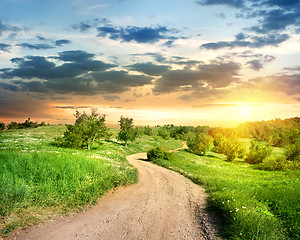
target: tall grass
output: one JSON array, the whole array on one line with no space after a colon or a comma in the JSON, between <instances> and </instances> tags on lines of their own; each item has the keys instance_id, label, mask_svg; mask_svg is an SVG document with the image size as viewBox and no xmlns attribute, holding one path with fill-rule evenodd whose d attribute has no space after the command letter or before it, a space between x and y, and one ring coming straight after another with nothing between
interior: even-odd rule
<instances>
[{"instance_id":1,"label":"tall grass","mask_svg":"<svg viewBox=\"0 0 300 240\"><path fill-rule=\"evenodd\" d=\"M179 172L192 180L196 183L205 187L209 195L209 208L219 213L223 222L220 227L222 235L225 239L299 239L300 233L300 171L295 171L275 172L256 170L252 166L240 161L235 161L231 163L224 161L224 156L212 153L208 156L200 157L189 153L185 151L174 153L173 159L166 161L158 161L157 163L163 166Z\"/></svg>"},{"instance_id":2,"label":"tall grass","mask_svg":"<svg viewBox=\"0 0 300 240\"><path fill-rule=\"evenodd\" d=\"M114 139L108 142L102 141L93 145L91 151L69 149L56 147L53 143L55 138L62 135L66 128L62 126L47 126L34 129L25 129L2 131L0 135L0 228L0 236L5 236L14 229L35 223L54 215L80 211L90 204L94 204L107 191L117 186L131 184L137 182L137 170L133 168L126 159L126 155L147 150L154 146L161 145L171 148L181 147L180 141L170 140L168 145L163 139L145 136L125 147ZM116 134L117 130L111 130Z\"/></svg>"}]
</instances>

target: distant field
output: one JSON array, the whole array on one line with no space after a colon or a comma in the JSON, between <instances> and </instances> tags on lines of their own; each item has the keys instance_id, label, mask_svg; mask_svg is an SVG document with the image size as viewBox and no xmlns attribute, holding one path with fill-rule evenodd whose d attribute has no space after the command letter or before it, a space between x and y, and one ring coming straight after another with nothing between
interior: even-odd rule
<instances>
[{"instance_id":1,"label":"distant field","mask_svg":"<svg viewBox=\"0 0 300 240\"><path fill-rule=\"evenodd\" d=\"M133 169L126 159L126 155L133 153L146 151L155 146L162 145L166 150L181 147L182 143L177 140L164 140L159 137L144 136L125 147L117 142L113 136L110 142L101 141L93 145L91 151L69 149L56 147L53 143L55 138L62 135L66 129L65 126L46 126L32 129L7 130L0 132L0 198L1 236L5 236L15 229L41 221L55 215L68 213L81 210L87 206L95 203L107 191L118 186L131 184L137 182L137 170ZM118 130L110 130L116 134Z\"/></svg>"},{"instance_id":2,"label":"distant field","mask_svg":"<svg viewBox=\"0 0 300 240\"><path fill-rule=\"evenodd\" d=\"M251 165L239 160L234 161L231 163L225 161L225 156L211 152L204 156L197 156L184 150L173 154L172 160L161 160L156 163L178 172L189 178L206 189L209 195L209 208L218 212L222 220L221 227L221 231L224 238L233 239L299 239L300 233L300 171L265 171L257 170ZM284 154L281 148L276 148L273 153L279 156ZM250 141L243 140L246 144Z\"/></svg>"}]
</instances>

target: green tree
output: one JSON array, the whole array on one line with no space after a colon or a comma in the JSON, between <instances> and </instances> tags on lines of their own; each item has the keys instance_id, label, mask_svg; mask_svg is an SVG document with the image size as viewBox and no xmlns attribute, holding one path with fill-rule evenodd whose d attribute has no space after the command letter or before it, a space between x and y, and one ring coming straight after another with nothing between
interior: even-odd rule
<instances>
[{"instance_id":1,"label":"green tree","mask_svg":"<svg viewBox=\"0 0 300 240\"><path fill-rule=\"evenodd\" d=\"M187 143L188 146L190 151L195 154L203 156L210 148L213 141L213 138L210 136L204 133L198 132L200 133L190 135L188 138Z\"/></svg>"},{"instance_id":2,"label":"green tree","mask_svg":"<svg viewBox=\"0 0 300 240\"><path fill-rule=\"evenodd\" d=\"M168 139L170 136L170 134L168 130L166 130L168 129L164 127L160 127L157 132L157 135L163 138L164 139Z\"/></svg>"},{"instance_id":3,"label":"green tree","mask_svg":"<svg viewBox=\"0 0 300 240\"><path fill-rule=\"evenodd\" d=\"M128 142L129 141L134 141L137 137L137 132L134 127L133 123L133 119L132 118L128 118L121 116L120 120L118 122L120 126L120 130L118 134L117 139L124 142L125 144L126 147Z\"/></svg>"},{"instance_id":4,"label":"green tree","mask_svg":"<svg viewBox=\"0 0 300 240\"><path fill-rule=\"evenodd\" d=\"M284 151L287 160L292 161L299 161L300 163L300 138L296 139L294 143L288 144L285 148L285 153Z\"/></svg>"},{"instance_id":5,"label":"green tree","mask_svg":"<svg viewBox=\"0 0 300 240\"><path fill-rule=\"evenodd\" d=\"M251 144L248 155L247 154L246 162L252 164L258 164L263 162L263 160L271 154L272 150L269 145L268 145L254 141L252 141Z\"/></svg>"},{"instance_id":6,"label":"green tree","mask_svg":"<svg viewBox=\"0 0 300 240\"><path fill-rule=\"evenodd\" d=\"M0 122L0 130L4 130L5 128L5 123L4 122Z\"/></svg>"},{"instance_id":7,"label":"green tree","mask_svg":"<svg viewBox=\"0 0 300 240\"><path fill-rule=\"evenodd\" d=\"M145 135L152 136L153 134L152 128L148 126L145 126L143 132Z\"/></svg>"},{"instance_id":8,"label":"green tree","mask_svg":"<svg viewBox=\"0 0 300 240\"><path fill-rule=\"evenodd\" d=\"M227 161L231 162L232 161L237 158L241 158L244 157L245 151L244 147L243 146L238 140L238 138L233 135L232 136L227 138L221 135L219 135L214 141L214 148L215 152L223 154L227 156Z\"/></svg>"},{"instance_id":9,"label":"green tree","mask_svg":"<svg viewBox=\"0 0 300 240\"><path fill-rule=\"evenodd\" d=\"M67 125L67 130L64 134L63 138L57 140L60 144L66 147L77 148L82 148L86 147L89 151L91 145L95 140L106 136L108 130L105 125L105 115L98 114L95 108L91 108L91 113L89 116L86 112L80 113L78 110L74 115L76 120L74 125Z\"/></svg>"}]
</instances>

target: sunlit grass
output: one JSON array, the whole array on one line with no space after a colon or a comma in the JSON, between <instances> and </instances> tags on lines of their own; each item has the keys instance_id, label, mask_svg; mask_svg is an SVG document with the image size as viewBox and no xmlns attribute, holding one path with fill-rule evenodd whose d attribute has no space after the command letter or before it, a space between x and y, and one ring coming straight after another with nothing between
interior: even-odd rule
<instances>
[{"instance_id":1,"label":"sunlit grass","mask_svg":"<svg viewBox=\"0 0 300 240\"><path fill-rule=\"evenodd\" d=\"M55 138L62 135L66 129L65 126L47 126L34 129L9 130L0 132L0 214L1 220L0 227L2 236L9 234L12 230L38 222L54 215L79 211L92 204L96 203L103 194L114 187L135 183L137 179L137 170L133 168L126 159L126 155L134 153L146 151L155 146L161 145L168 149L181 147L182 143L177 140L171 140L167 142L159 137L143 136L134 143L129 143L126 147L116 141L117 130L111 130L114 134L110 142L101 141L93 145L90 151L55 147L54 142Z\"/></svg>"},{"instance_id":2,"label":"sunlit grass","mask_svg":"<svg viewBox=\"0 0 300 240\"><path fill-rule=\"evenodd\" d=\"M209 195L209 208L219 213L222 218L221 231L223 237L231 239L297 239L300 234L300 217L299 213L300 207L300 171L277 171L275 172L256 170L251 165L247 164L240 160L230 163L226 162L224 156L213 153L208 154L209 156L200 157L184 151L174 153L173 159L166 161L159 161L158 164L179 172L205 188ZM275 154L283 154L279 152Z\"/></svg>"}]
</instances>

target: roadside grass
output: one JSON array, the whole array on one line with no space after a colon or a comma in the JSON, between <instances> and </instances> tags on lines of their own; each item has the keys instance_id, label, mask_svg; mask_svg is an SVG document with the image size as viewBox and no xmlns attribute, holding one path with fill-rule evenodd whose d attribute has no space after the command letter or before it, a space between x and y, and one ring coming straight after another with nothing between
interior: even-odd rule
<instances>
[{"instance_id":1,"label":"roadside grass","mask_svg":"<svg viewBox=\"0 0 300 240\"><path fill-rule=\"evenodd\" d=\"M126 155L148 150L159 145L169 149L177 148L183 145L177 140L166 141L159 137L143 136L134 143L129 143L126 147L114 139L118 131L114 129L110 130L114 133L111 141L100 141L93 145L91 151L55 147L54 142L55 138L62 135L67 128L63 126L46 126L33 129L27 129L9 130L0 132L0 229L0 236L7 236L12 230L34 224L52 217L58 215L81 211L95 203L107 191L118 186L136 183L138 179L137 170L130 165L126 159Z\"/></svg>"},{"instance_id":2,"label":"roadside grass","mask_svg":"<svg viewBox=\"0 0 300 240\"><path fill-rule=\"evenodd\" d=\"M225 156L211 152L204 156L197 156L184 150L179 152L175 152L170 160L159 160L155 162L162 166L178 172L189 178L197 184L202 185L207 191L209 195L208 204L208 208L218 213L221 219L220 230L221 236L225 239L299 239L300 233L300 171L262 171L257 169L241 160L237 160L230 163L225 161ZM282 155L282 150L278 149L275 154Z\"/></svg>"}]
</instances>

